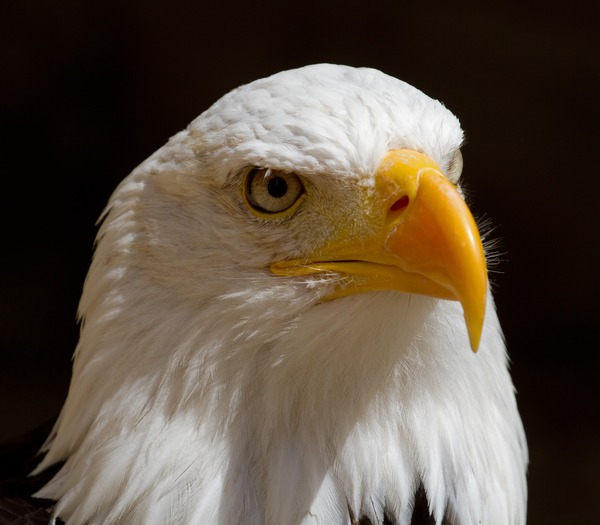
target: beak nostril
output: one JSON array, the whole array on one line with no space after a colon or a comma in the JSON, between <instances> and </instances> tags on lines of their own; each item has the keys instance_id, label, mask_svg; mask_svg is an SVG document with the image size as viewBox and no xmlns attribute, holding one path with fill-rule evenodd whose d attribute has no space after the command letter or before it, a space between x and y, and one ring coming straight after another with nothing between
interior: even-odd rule
<instances>
[{"instance_id":1,"label":"beak nostril","mask_svg":"<svg viewBox=\"0 0 600 525\"><path fill-rule=\"evenodd\" d=\"M409 198L406 194L393 203L390 209L392 212L396 212L404 210L408 205L409 203Z\"/></svg>"}]
</instances>

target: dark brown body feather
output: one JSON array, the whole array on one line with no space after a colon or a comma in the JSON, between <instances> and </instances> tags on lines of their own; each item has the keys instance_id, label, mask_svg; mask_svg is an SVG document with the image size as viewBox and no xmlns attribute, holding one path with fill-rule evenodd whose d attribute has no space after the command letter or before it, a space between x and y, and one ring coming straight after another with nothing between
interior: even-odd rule
<instances>
[{"instance_id":1,"label":"dark brown body feather","mask_svg":"<svg viewBox=\"0 0 600 525\"><path fill-rule=\"evenodd\" d=\"M52 420L29 433L0 446L0 525L47 525L50 520L54 501L35 498L31 495L44 486L58 471L60 465L55 466L36 476L28 476L41 458L37 453L53 427Z\"/></svg>"}]
</instances>

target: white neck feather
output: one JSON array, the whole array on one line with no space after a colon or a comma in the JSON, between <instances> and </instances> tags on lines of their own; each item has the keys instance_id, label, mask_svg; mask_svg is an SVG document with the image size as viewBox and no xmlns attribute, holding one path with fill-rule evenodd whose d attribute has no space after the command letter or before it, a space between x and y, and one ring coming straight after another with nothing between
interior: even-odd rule
<instances>
[{"instance_id":1,"label":"white neck feather","mask_svg":"<svg viewBox=\"0 0 600 525\"><path fill-rule=\"evenodd\" d=\"M446 511L457 524L486 523L522 524L525 520L525 442L506 367L504 347L493 305L489 308L480 353L471 353L466 333L448 333L448 326L462 326L459 304L391 292L358 296L312 306L315 296L289 286L273 287L263 296L230 293L201 305L171 304L163 288L140 282L132 267L106 269L100 248L82 302L87 313L74 369L74 380L55 435L41 468L68 457L65 467L41 495L61 500L56 511L73 522L182 523L348 523L349 509L380 524L384 511L409 524L415 490L422 483L438 524ZM271 310L285 303L296 305L285 318Z\"/></svg>"}]
</instances>

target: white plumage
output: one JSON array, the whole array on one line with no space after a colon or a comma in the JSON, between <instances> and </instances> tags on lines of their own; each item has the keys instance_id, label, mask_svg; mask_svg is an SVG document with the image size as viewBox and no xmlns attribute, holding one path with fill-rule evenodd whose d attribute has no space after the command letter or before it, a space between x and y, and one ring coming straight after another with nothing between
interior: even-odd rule
<instances>
[{"instance_id":1,"label":"white plumage","mask_svg":"<svg viewBox=\"0 0 600 525\"><path fill-rule=\"evenodd\" d=\"M58 500L55 513L69 524L127 523L132 524L346 524L363 515L376 525L385 519L404 525L410 524L415 492L422 485L437 524L446 516L454 525L517 525L525 523L527 448L510 378L500 326L489 294L478 354L472 352L460 302L390 290L355 293L330 300L349 280L337 270L278 274L272 266L326 252L332 241L371 235L375 218L365 203L373 200L378 169L389 150L410 149L426 155L456 184L461 171L455 164L463 133L456 118L443 106L407 84L370 69L315 65L274 75L239 88L222 98L129 175L114 192L105 213L80 305L82 328L68 397L39 470L66 459L64 467L38 495ZM269 214L254 203L247 177L254 166L298 175L303 187L302 199L288 212Z\"/></svg>"}]
</instances>

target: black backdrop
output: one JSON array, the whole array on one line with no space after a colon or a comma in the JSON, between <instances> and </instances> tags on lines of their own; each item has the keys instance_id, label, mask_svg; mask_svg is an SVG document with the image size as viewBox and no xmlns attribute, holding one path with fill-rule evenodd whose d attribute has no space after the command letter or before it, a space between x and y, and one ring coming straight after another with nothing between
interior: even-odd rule
<instances>
[{"instance_id":1,"label":"black backdrop","mask_svg":"<svg viewBox=\"0 0 600 525\"><path fill-rule=\"evenodd\" d=\"M161 1L88 3L72 0L29 2L6 2L0 10L2 199L0 278L0 441L20 434L57 413L67 391L71 354L77 339L75 310L91 254L96 220L112 190L129 171L230 88L280 70L320 61L375 67L409 82L443 102L458 115L467 133L465 173L475 214L491 218L504 255L494 279L498 307L513 362L512 369L531 450L529 523L587 523L597 520L600 461L598 309L593 306L599 290L593 261L598 261L598 164L600 112L600 39L594 14L583 0L557 3L493 2L388 2L356 0L287 2L272 0L258 3Z\"/></svg>"}]
</instances>

